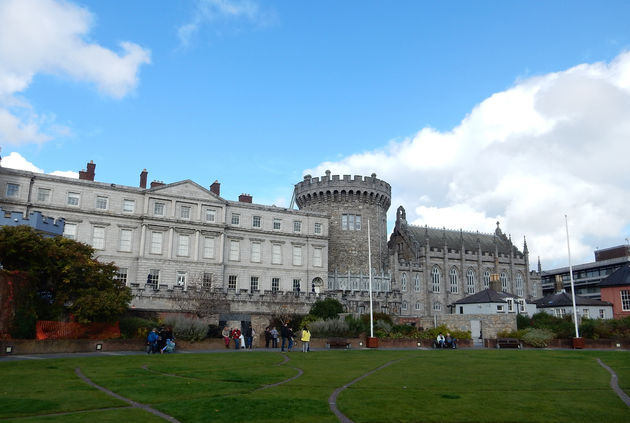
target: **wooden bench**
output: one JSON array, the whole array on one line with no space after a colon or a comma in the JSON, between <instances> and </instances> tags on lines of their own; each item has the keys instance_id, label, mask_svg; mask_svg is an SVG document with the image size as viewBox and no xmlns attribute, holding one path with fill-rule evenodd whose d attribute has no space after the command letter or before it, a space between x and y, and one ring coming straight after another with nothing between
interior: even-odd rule
<instances>
[{"instance_id":1,"label":"wooden bench","mask_svg":"<svg viewBox=\"0 0 630 423\"><path fill-rule=\"evenodd\" d=\"M344 338L328 338L327 340L326 347L329 349L340 348L349 349L350 347L350 343Z\"/></svg>"},{"instance_id":2,"label":"wooden bench","mask_svg":"<svg viewBox=\"0 0 630 423\"><path fill-rule=\"evenodd\" d=\"M522 344L520 342L517 338L497 338L496 347L497 349L506 348L515 348L519 349L522 348Z\"/></svg>"}]
</instances>

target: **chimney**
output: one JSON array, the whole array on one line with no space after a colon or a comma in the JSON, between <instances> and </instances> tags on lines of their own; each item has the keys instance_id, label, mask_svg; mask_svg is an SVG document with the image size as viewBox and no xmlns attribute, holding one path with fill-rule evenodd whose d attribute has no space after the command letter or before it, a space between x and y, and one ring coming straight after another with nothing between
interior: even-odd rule
<instances>
[{"instance_id":1,"label":"chimney","mask_svg":"<svg viewBox=\"0 0 630 423\"><path fill-rule=\"evenodd\" d=\"M560 293L565 292L564 286L563 283L563 279L562 275L555 275L555 292L553 293Z\"/></svg>"},{"instance_id":2,"label":"chimney","mask_svg":"<svg viewBox=\"0 0 630 423\"><path fill-rule=\"evenodd\" d=\"M83 170L79 171L79 179L81 180L85 180L94 181L96 164L91 160L87 165L87 170Z\"/></svg>"},{"instance_id":3,"label":"chimney","mask_svg":"<svg viewBox=\"0 0 630 423\"><path fill-rule=\"evenodd\" d=\"M500 280L499 274L497 273L492 273L490 276L490 281L489 288L497 292L502 292L502 286Z\"/></svg>"},{"instance_id":4,"label":"chimney","mask_svg":"<svg viewBox=\"0 0 630 423\"><path fill-rule=\"evenodd\" d=\"M219 180L215 180L215 182L210 185L210 191L218 196L220 196L220 186L221 184L217 181Z\"/></svg>"},{"instance_id":5,"label":"chimney","mask_svg":"<svg viewBox=\"0 0 630 423\"><path fill-rule=\"evenodd\" d=\"M159 181L155 180L151 182L151 189L158 187L163 186L165 185L163 181Z\"/></svg>"},{"instance_id":6,"label":"chimney","mask_svg":"<svg viewBox=\"0 0 630 423\"><path fill-rule=\"evenodd\" d=\"M242 194L240 195L239 196L239 202L248 203L252 203L252 196L248 194Z\"/></svg>"},{"instance_id":7,"label":"chimney","mask_svg":"<svg viewBox=\"0 0 630 423\"><path fill-rule=\"evenodd\" d=\"M146 169L146 168L141 172L140 177L140 187L146 189L147 183L147 179L148 173Z\"/></svg>"}]
</instances>

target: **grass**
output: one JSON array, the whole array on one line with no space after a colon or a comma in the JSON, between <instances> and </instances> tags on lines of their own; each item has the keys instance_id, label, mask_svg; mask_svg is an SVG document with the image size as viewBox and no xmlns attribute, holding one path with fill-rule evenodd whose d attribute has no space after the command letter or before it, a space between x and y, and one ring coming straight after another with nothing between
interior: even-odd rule
<instances>
[{"instance_id":1,"label":"grass","mask_svg":"<svg viewBox=\"0 0 630 423\"><path fill-rule=\"evenodd\" d=\"M1 362L0 369L4 382L0 390L0 420L12 422L161 422L165 420L107 395L83 382L74 372L77 367L94 382L132 400L149 405L184 422L338 422L328 405L328 399L334 390L386 363L393 363L350 386L337 399L338 408L355 422L580 422L605 421L609 423L630 421L630 409L611 391L609 373L596 362L597 356L617 372L621 388L630 393L630 352L519 350L395 351L358 351L329 351L288 354L290 360L283 364L284 356L274 352L235 352L211 354L179 354L159 356L109 356L48 360ZM288 383L265 389L260 387L285 380L298 374L296 368L304 370L302 376Z\"/></svg>"}]
</instances>

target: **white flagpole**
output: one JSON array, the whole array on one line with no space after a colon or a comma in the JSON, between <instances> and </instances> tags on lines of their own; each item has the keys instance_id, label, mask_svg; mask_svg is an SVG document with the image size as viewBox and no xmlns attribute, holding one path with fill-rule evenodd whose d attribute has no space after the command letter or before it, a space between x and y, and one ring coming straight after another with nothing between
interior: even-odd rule
<instances>
[{"instance_id":1,"label":"white flagpole","mask_svg":"<svg viewBox=\"0 0 630 423\"><path fill-rule=\"evenodd\" d=\"M371 253L370 230L370 223L369 218L367 223L368 227L368 255L369 277L369 288L370 310L370 337L372 338L374 337L373 330L373 313L372 290L372 280L371 257Z\"/></svg>"},{"instance_id":2,"label":"white flagpole","mask_svg":"<svg viewBox=\"0 0 630 423\"><path fill-rule=\"evenodd\" d=\"M568 256L570 276L571 291L572 295L573 313L574 320L575 326L575 330L576 338L579 338L579 334L577 316L576 306L575 299L575 293L573 275L571 262L571 258L569 238L568 221L566 213L565 216L565 222L567 238L567 242Z\"/></svg>"}]
</instances>

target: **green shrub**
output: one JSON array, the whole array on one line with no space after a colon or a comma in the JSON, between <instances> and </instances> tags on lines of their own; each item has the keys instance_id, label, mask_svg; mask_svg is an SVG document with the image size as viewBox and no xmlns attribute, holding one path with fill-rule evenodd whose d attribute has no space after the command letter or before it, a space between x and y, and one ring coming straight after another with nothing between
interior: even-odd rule
<instances>
[{"instance_id":1,"label":"green shrub","mask_svg":"<svg viewBox=\"0 0 630 423\"><path fill-rule=\"evenodd\" d=\"M208 325L204 322L197 319L194 319L182 316L168 317L164 322L166 326L168 326L172 328L175 339L180 339L191 342L197 342L202 340L206 337L208 330Z\"/></svg>"},{"instance_id":2,"label":"green shrub","mask_svg":"<svg viewBox=\"0 0 630 423\"><path fill-rule=\"evenodd\" d=\"M336 319L339 313L343 313L344 309L342 304L337 300L333 298L327 298L323 300L317 300L312 306L309 314L325 320L328 319Z\"/></svg>"},{"instance_id":3,"label":"green shrub","mask_svg":"<svg viewBox=\"0 0 630 423\"><path fill-rule=\"evenodd\" d=\"M333 337L338 336L340 337L351 336L348 324L344 319L337 318L337 319L318 320L310 323L309 329L313 337Z\"/></svg>"},{"instance_id":4,"label":"green shrub","mask_svg":"<svg viewBox=\"0 0 630 423\"><path fill-rule=\"evenodd\" d=\"M543 348L548 346L550 341L555 338L554 333L547 329L530 328L525 330L524 331L522 336L520 339L525 343L530 346L538 348Z\"/></svg>"},{"instance_id":5,"label":"green shrub","mask_svg":"<svg viewBox=\"0 0 630 423\"><path fill-rule=\"evenodd\" d=\"M159 326L156 321L155 321L138 317L127 316L121 318L119 322L121 335L121 338L127 339L140 338L145 338L151 328Z\"/></svg>"},{"instance_id":6,"label":"green shrub","mask_svg":"<svg viewBox=\"0 0 630 423\"><path fill-rule=\"evenodd\" d=\"M619 340L630 339L630 317L624 317L626 318L609 320L599 319L591 319L583 318L579 330L580 336L585 338L598 339L617 339Z\"/></svg>"},{"instance_id":7,"label":"green shrub","mask_svg":"<svg viewBox=\"0 0 630 423\"><path fill-rule=\"evenodd\" d=\"M439 327L426 329L418 332L418 339L435 340L440 333L446 337L446 333L450 333L452 337L459 340L466 339L472 339L470 331L464 331L453 329L451 329L444 325L440 325Z\"/></svg>"},{"instance_id":8,"label":"green shrub","mask_svg":"<svg viewBox=\"0 0 630 423\"><path fill-rule=\"evenodd\" d=\"M566 316L562 318L553 316L553 315L543 312L538 312L532 316L531 323L531 327L539 329L546 329L554 333L559 338L570 338L575 336L575 328L571 316Z\"/></svg>"},{"instance_id":9,"label":"green shrub","mask_svg":"<svg viewBox=\"0 0 630 423\"><path fill-rule=\"evenodd\" d=\"M361 334L369 332L369 322L365 323L362 319L353 317L352 315L348 315L345 319L346 324L347 323L350 336L357 337Z\"/></svg>"}]
</instances>

